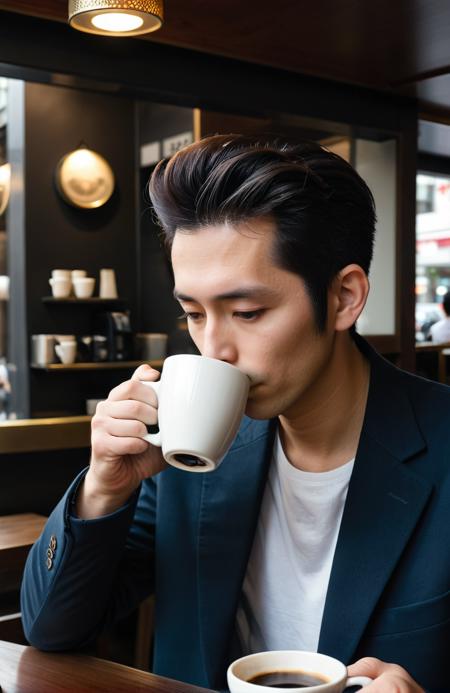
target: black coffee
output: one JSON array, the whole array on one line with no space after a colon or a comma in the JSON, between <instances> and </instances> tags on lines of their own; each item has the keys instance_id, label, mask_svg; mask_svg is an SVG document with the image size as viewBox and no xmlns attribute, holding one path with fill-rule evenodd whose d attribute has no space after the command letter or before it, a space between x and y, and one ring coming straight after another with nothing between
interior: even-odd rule
<instances>
[{"instance_id":1,"label":"black coffee","mask_svg":"<svg viewBox=\"0 0 450 693\"><path fill-rule=\"evenodd\" d=\"M174 456L177 461L180 462L186 466L192 467L197 466L206 466L205 462L197 457L192 455L180 453Z\"/></svg>"},{"instance_id":2,"label":"black coffee","mask_svg":"<svg viewBox=\"0 0 450 693\"><path fill-rule=\"evenodd\" d=\"M275 671L262 673L246 681L250 683L266 687L279 688L299 688L329 683L329 678L316 673L297 670L281 671Z\"/></svg>"}]
</instances>

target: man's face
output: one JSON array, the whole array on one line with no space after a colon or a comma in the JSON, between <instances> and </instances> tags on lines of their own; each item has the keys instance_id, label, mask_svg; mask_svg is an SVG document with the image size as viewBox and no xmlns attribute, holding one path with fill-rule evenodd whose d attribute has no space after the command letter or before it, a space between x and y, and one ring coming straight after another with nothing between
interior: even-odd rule
<instances>
[{"instance_id":1,"label":"man's face","mask_svg":"<svg viewBox=\"0 0 450 693\"><path fill-rule=\"evenodd\" d=\"M261 218L237 226L220 225L203 228L191 233L176 232L172 249L172 260L175 278L175 294L187 316L190 334L202 355L222 360L236 366L250 377L251 385L246 413L253 418L264 419L279 415L294 416L301 406L302 399L319 378L328 360L331 351L334 331L329 326L323 335L317 333L311 301L302 278L276 266L271 256L275 235L274 222Z\"/></svg>"}]
</instances>

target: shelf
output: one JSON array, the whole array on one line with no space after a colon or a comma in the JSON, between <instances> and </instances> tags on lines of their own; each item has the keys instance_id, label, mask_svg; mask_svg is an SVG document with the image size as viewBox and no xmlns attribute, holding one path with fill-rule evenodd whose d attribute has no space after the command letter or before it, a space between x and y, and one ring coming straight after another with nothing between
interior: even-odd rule
<instances>
[{"instance_id":1,"label":"shelf","mask_svg":"<svg viewBox=\"0 0 450 693\"><path fill-rule=\"evenodd\" d=\"M43 365L31 364L31 368L35 370L50 371L68 371L91 370L111 370L137 368L139 366L145 363L155 368L161 368L163 364L163 360L148 361L138 360L133 360L131 361L97 362L77 362L70 364L65 364L59 363Z\"/></svg>"},{"instance_id":2,"label":"shelf","mask_svg":"<svg viewBox=\"0 0 450 693\"><path fill-rule=\"evenodd\" d=\"M43 303L54 305L74 305L95 306L99 306L122 307L127 305L128 303L127 299L118 298L114 299L96 297L86 298L78 298L74 297L62 298L55 298L51 296L47 296L42 298Z\"/></svg>"}]
</instances>

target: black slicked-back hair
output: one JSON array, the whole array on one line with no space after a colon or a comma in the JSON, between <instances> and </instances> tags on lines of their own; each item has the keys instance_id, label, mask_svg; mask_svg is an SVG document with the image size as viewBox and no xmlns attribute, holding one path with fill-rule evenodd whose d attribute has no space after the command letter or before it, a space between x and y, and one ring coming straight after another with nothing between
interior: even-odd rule
<instances>
[{"instance_id":1,"label":"black slicked-back hair","mask_svg":"<svg viewBox=\"0 0 450 693\"><path fill-rule=\"evenodd\" d=\"M312 301L318 331L324 331L327 315L327 291L336 274L348 264L356 263L368 274L372 256L376 216L373 197L366 183L344 159L313 142L291 142L230 134L211 136L186 147L171 157L160 161L152 174L149 185L150 198L162 229L169 253L176 232L190 233L202 227L226 223L234 225L259 217L269 217L274 221L277 233L273 251L275 264L300 276L304 281Z\"/></svg>"}]
</instances>

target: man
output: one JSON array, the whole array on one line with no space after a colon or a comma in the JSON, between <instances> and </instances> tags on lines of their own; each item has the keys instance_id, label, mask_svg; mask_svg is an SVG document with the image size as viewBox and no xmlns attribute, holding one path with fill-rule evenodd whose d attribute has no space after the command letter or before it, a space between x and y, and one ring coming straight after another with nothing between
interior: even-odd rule
<instances>
[{"instance_id":1,"label":"man","mask_svg":"<svg viewBox=\"0 0 450 693\"><path fill-rule=\"evenodd\" d=\"M365 183L345 161L316 145L291 145L232 135L207 138L157 165L149 189L172 258L176 295L188 320L191 336L202 354L234 364L251 378L246 417L229 453L216 472L195 475L166 466L159 452L141 438L156 420L155 396L140 380L156 380L160 374L142 365L131 380L118 386L98 408L92 423L92 460L88 471L76 480L54 512L28 560L22 594L24 624L29 642L43 649L68 649L90 642L110 619L119 617L153 590L156 596L154 672L213 688L224 688L227 663L241 654L263 649L317 649L350 664L350 674L374 677L367 693L414 693L450 690L447 670L450 636L449 416L450 390L403 373L379 357L354 330L366 300L375 220L373 199Z\"/></svg>"},{"instance_id":2,"label":"man","mask_svg":"<svg viewBox=\"0 0 450 693\"><path fill-rule=\"evenodd\" d=\"M450 342L450 291L448 291L443 298L442 306L446 317L433 324L430 329L430 334L431 340L435 343L443 343Z\"/></svg>"}]
</instances>

